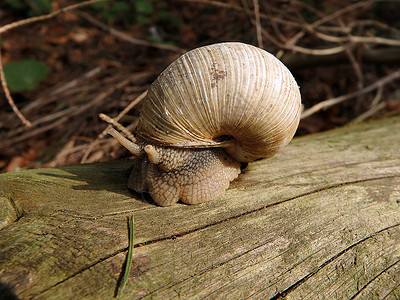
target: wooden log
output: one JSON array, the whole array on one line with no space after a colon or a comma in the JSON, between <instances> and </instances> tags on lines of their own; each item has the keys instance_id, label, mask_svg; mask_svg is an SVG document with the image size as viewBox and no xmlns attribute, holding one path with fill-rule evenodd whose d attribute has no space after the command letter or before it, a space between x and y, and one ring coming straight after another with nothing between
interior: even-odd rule
<instances>
[{"instance_id":1,"label":"wooden log","mask_svg":"<svg viewBox=\"0 0 400 300\"><path fill-rule=\"evenodd\" d=\"M133 213L135 218L135 245L132 269L122 299L220 298L291 299L399 299L400 292L400 116L387 119L348 127L294 139L286 149L275 157L250 164L224 195L217 200L199 205L178 204L171 207L160 207L154 204L148 195L139 195L127 190L126 185L131 165L130 161L81 165L25 171L0 175L0 225L0 280L3 286L0 290L15 293L20 299L109 299L114 296L126 256L128 241L127 218Z\"/></svg>"}]
</instances>

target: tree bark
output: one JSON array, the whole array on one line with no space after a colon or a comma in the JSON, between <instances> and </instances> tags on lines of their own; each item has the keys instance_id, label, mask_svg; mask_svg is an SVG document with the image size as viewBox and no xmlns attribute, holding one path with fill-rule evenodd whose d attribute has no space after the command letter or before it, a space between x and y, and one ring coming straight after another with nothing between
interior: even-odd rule
<instances>
[{"instance_id":1,"label":"tree bark","mask_svg":"<svg viewBox=\"0 0 400 300\"><path fill-rule=\"evenodd\" d=\"M396 299L400 297L400 117L349 126L331 131L294 139L286 149L273 158L251 163L223 196L216 200L199 205L178 204L171 207L160 207L154 204L149 196L136 194L125 188L131 165L130 161L80 165L25 171L0 175L0 277L4 291L8 290L22 299L109 299L114 296L126 256L128 241L127 218L133 213L135 220L135 245L132 269L125 290L120 299L222 298L285 299L383 299Z\"/></svg>"}]
</instances>

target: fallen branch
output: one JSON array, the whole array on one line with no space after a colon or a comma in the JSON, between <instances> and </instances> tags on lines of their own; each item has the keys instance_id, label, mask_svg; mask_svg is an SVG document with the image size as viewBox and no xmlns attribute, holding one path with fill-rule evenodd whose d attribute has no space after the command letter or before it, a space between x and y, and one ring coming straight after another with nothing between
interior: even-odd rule
<instances>
[{"instance_id":1,"label":"fallen branch","mask_svg":"<svg viewBox=\"0 0 400 300\"><path fill-rule=\"evenodd\" d=\"M1 34L11 29L32 23L49 19L54 17L64 12L81 7L89 5L94 3L106 1L107 0L90 0L84 2L75 4L58 10L46 15L39 16L26 19L14 22L10 24L0 27L0 34ZM12 108L14 112L25 126L32 127L32 123L25 117L17 107L12 97L5 79L1 57L1 48L0 51L0 72L1 84L4 90L5 95L9 104Z\"/></svg>"},{"instance_id":2,"label":"fallen branch","mask_svg":"<svg viewBox=\"0 0 400 300\"><path fill-rule=\"evenodd\" d=\"M386 103L384 102L382 102L368 110L364 113L358 116L358 117L351 121L351 123L356 123L361 122L365 120L373 115L379 111L386 107Z\"/></svg>"},{"instance_id":3,"label":"fallen branch","mask_svg":"<svg viewBox=\"0 0 400 300\"><path fill-rule=\"evenodd\" d=\"M306 118L315 113L321 110L327 109L337 104L368 93L389 83L395 80L400 77L400 70L399 70L383 78L364 88L355 92L344 95L339 97L326 100L319 103L306 110L302 113L301 118L302 119Z\"/></svg>"},{"instance_id":4,"label":"fallen branch","mask_svg":"<svg viewBox=\"0 0 400 300\"><path fill-rule=\"evenodd\" d=\"M367 36L357 36L351 35L340 37L338 37L326 34L314 30L310 31L313 33L319 38L325 41L332 42L340 43L349 42L363 44L375 44L391 46L400 46L400 40L391 39L379 37Z\"/></svg>"},{"instance_id":5,"label":"fallen branch","mask_svg":"<svg viewBox=\"0 0 400 300\"><path fill-rule=\"evenodd\" d=\"M113 119L103 114L100 114L100 118L109 123L110 125L99 134L96 140L91 143L88 148L81 160L81 164L86 162L89 155L93 150L95 146L99 143L100 140L104 138L108 129L112 127L112 125L116 125L116 127L126 135L130 140L135 141L135 139L131 133L124 127L121 124L121 128L118 124L119 124L118 121L128 112L141 101L142 101L147 94L147 90L141 94L137 97L126 107L125 107L123 111L119 113L117 117Z\"/></svg>"},{"instance_id":6,"label":"fallen branch","mask_svg":"<svg viewBox=\"0 0 400 300\"><path fill-rule=\"evenodd\" d=\"M152 42L135 38L128 35L109 26L101 22L95 18L88 14L80 11L79 15L94 25L111 34L122 40L126 41L133 44L143 46L156 48L166 50L182 53L186 52L187 50L174 46L170 45Z\"/></svg>"},{"instance_id":7,"label":"fallen branch","mask_svg":"<svg viewBox=\"0 0 400 300\"><path fill-rule=\"evenodd\" d=\"M26 139L47 131L59 126L65 122L70 121L72 117L81 114L86 111L90 108L99 105L107 99L115 90L120 88L130 82L130 79L126 79L128 80L123 81L118 85L112 87L106 91L98 95L91 101L77 108L74 107L67 111L69 113L65 115L61 118L57 119L53 122L48 125L36 129L14 138L10 138L6 141L2 142L0 145L0 151L6 148L15 143L21 142ZM59 114L63 114L62 110Z\"/></svg>"},{"instance_id":8,"label":"fallen branch","mask_svg":"<svg viewBox=\"0 0 400 300\"><path fill-rule=\"evenodd\" d=\"M337 11L318 20L308 25L303 25L304 29L299 32L295 35L285 44L286 48L289 48L294 45L302 38L305 36L306 32L319 26L327 22L337 18L342 15L348 12L359 8L367 4L367 3L371 3L373 1L361 1L348 6L347 6L342 9L337 10ZM284 50L281 50L277 53L276 57L280 58L284 55Z\"/></svg>"},{"instance_id":9,"label":"fallen branch","mask_svg":"<svg viewBox=\"0 0 400 300\"><path fill-rule=\"evenodd\" d=\"M6 97L9 104L14 112L26 127L32 127L32 123L22 114L16 105L12 97L7 85L2 65L2 61L1 48L0 50L0 74L1 84L4 90L4 93Z\"/></svg>"},{"instance_id":10,"label":"fallen branch","mask_svg":"<svg viewBox=\"0 0 400 300\"><path fill-rule=\"evenodd\" d=\"M345 51L340 52L329 55L319 56L309 54L301 53L285 53L281 60L288 68L292 69L309 68L317 66L326 66L332 64L348 63L349 61L348 56ZM391 64L391 65L400 63L400 48L363 48L361 52L357 57L359 59L364 63L381 64ZM353 51L357 49L358 48L354 48Z\"/></svg>"},{"instance_id":11,"label":"fallen branch","mask_svg":"<svg viewBox=\"0 0 400 300\"><path fill-rule=\"evenodd\" d=\"M258 47L263 48L262 32L261 29L260 16L259 5L258 0L253 0L254 9L254 13L256 22L256 31L257 35Z\"/></svg>"},{"instance_id":12,"label":"fallen branch","mask_svg":"<svg viewBox=\"0 0 400 300\"><path fill-rule=\"evenodd\" d=\"M310 55L321 56L330 55L338 53L343 52L346 50L346 46L340 46L324 49L311 49L294 45L292 46L285 46L283 47L287 49L292 51Z\"/></svg>"},{"instance_id":13,"label":"fallen branch","mask_svg":"<svg viewBox=\"0 0 400 300\"><path fill-rule=\"evenodd\" d=\"M95 3L109 1L107 0L91 0L75 4L58 10L46 15L43 15L22 20L11 23L0 27L0 34L1 34L11 29L25 25L45 20L50 19L60 14L71 10L89 5Z\"/></svg>"}]
</instances>

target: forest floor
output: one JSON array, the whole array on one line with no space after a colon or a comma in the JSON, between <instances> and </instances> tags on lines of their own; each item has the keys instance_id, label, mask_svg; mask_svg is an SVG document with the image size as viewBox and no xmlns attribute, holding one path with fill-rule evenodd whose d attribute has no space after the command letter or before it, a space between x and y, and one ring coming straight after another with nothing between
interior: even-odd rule
<instances>
[{"instance_id":1,"label":"forest floor","mask_svg":"<svg viewBox=\"0 0 400 300\"><path fill-rule=\"evenodd\" d=\"M24 169L126 158L131 156L114 141L103 133L107 125L97 116L100 112L115 118L149 87L160 72L183 53L199 46L225 41L240 41L264 48L282 60L292 72L300 87L304 109L297 135L303 135L327 130L353 122L400 113L400 19L400 2L380 1L326 1L316 4L300 1L269 1L245 0L215 1L197 0L110 1L63 12L54 17L5 30L5 25L33 16L44 15L83 1L18 0L0 3L0 23L2 64L5 68L11 62L35 61L46 67L42 78L36 78L25 69L24 79L36 81L33 87L19 89L10 85L11 97L22 114L33 126L26 126L12 109L4 93L0 94L0 172L10 172ZM120 122L129 128L133 128L141 107L139 103L121 116Z\"/></svg>"}]
</instances>

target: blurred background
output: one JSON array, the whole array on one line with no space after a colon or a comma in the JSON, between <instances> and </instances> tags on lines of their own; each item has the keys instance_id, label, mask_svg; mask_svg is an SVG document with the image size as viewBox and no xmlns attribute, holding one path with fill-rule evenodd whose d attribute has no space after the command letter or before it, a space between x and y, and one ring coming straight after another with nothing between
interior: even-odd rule
<instances>
[{"instance_id":1,"label":"blurred background","mask_svg":"<svg viewBox=\"0 0 400 300\"><path fill-rule=\"evenodd\" d=\"M114 118L118 116L119 122L130 129L134 128L141 105L134 102L149 86L162 70L183 53L197 47L222 41L240 41L264 48L282 60L292 72L300 86L304 108L303 115L297 135L310 134L369 119L385 117L400 113L400 1L299 0L289 1L236 0L218 1L196 0L159 0L103 1L59 13L54 12L83 1L19 0L3 0L0 5L0 40L2 64L8 88L16 106L32 126L25 125L13 110L2 88L0 95L0 172L10 172L30 168L44 167L127 158L131 155L103 132L107 125L97 116L101 112ZM54 17L8 29L10 24L27 18L45 16L52 13Z\"/></svg>"}]
</instances>

